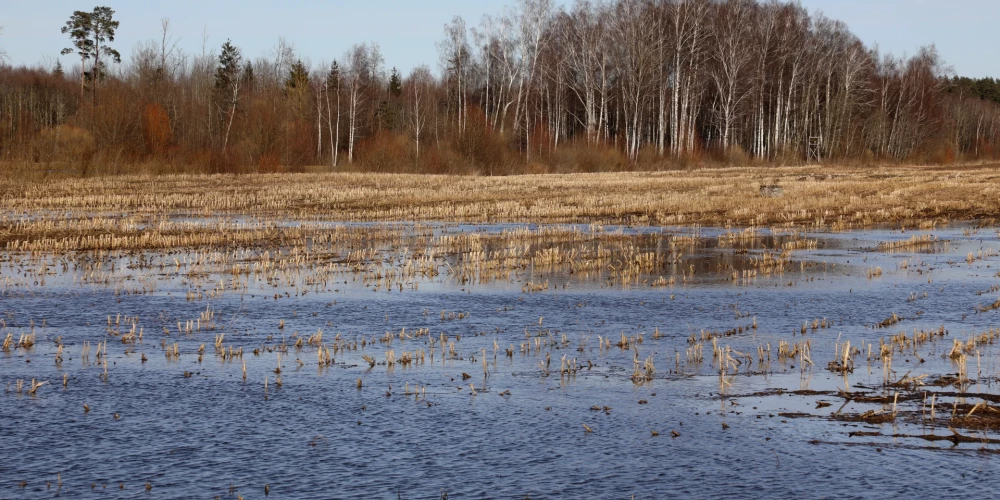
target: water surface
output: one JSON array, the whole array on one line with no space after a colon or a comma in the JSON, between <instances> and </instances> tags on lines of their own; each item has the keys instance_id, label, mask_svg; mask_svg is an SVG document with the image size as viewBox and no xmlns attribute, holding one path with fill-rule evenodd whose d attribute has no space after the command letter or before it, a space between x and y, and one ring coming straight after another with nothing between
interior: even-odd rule
<instances>
[{"instance_id":1,"label":"water surface","mask_svg":"<svg viewBox=\"0 0 1000 500\"><path fill-rule=\"evenodd\" d=\"M838 390L887 392L884 362L860 355L847 378L826 368L846 342L863 347L895 334L945 329L948 335L893 357L889 381L925 373L931 378L960 372L949 353L954 343L997 327L997 309L983 310L999 297L995 230L954 227L920 231L881 230L775 234L765 229L738 240L740 230L571 226L398 225L398 240L371 239L376 255L352 258L350 253L366 246L318 245L296 262L290 248L243 248L245 269L233 272L233 262L216 263L195 251L65 254L0 253L2 334L15 340L34 331L35 345L0 352L0 451L0 497L264 497L264 486L274 498L364 497L385 498L534 498L791 497L988 494L997 488L994 446L891 436L941 432L906 419L878 425L827 419L844 401L830 395ZM968 393L995 393L1000 364L989 343L966 359ZM490 239L477 248L435 244L442 235L498 235L504 230L580 232L580 239ZM544 266L538 258L490 275L482 270L491 253L513 248L528 256L551 247L570 257ZM761 259L798 240L813 242L788 251L783 268L763 273ZM800 358L777 359L779 342L809 343L811 366ZM878 244L926 234L940 241L890 252ZM721 375L714 346L747 356ZM282 269L252 268L264 252L279 252ZM415 254L437 273L400 271ZM636 360L642 374L647 357L654 364L650 380L635 382ZM419 357L414 363L386 363L389 350L397 360L407 352ZM652 263L631 265L623 256L646 254ZM134 325L144 333L135 343L121 341ZM320 366L317 344L330 351L332 362ZM882 407L850 402L841 413ZM873 328L894 314L903 319L887 328ZM692 360L688 351L700 343L704 360ZM997 431L980 430L968 434L997 439ZM769 348L769 362L759 362L757 348ZM49 383L26 395L31 379ZM95 355L100 342L106 342L106 356ZM606 260L585 258L610 251ZM851 436L859 429L879 436ZM788 418L795 411L812 417Z\"/></svg>"}]
</instances>

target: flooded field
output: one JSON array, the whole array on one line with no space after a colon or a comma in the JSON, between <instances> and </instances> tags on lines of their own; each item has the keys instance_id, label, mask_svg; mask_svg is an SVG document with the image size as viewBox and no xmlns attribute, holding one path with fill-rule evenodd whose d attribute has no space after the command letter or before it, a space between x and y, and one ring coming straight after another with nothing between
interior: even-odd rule
<instances>
[{"instance_id":1,"label":"flooded field","mask_svg":"<svg viewBox=\"0 0 1000 500\"><path fill-rule=\"evenodd\" d=\"M1000 241L993 225L961 224L855 230L572 225L364 223L195 217L114 219L115 232L103 231L100 217L64 223L87 230L77 234L44 217L11 222L6 247L0 254L0 451L0 498L161 497L569 498L758 497L990 495L1000 483L992 457L1000 448L1000 358L993 342L1000 337Z\"/></svg>"}]
</instances>

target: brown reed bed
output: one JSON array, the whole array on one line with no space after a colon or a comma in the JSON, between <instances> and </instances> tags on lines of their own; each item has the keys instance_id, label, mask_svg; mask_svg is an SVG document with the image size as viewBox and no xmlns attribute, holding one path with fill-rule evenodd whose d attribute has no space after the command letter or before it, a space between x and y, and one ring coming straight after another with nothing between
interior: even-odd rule
<instances>
[{"instance_id":1,"label":"brown reed bed","mask_svg":"<svg viewBox=\"0 0 1000 500\"><path fill-rule=\"evenodd\" d=\"M140 227L125 217L119 233L93 233L114 229L108 221L62 226L53 233L54 219L42 217L34 219L23 218L14 222L2 249L11 257L0 264L13 271L0 280L0 294L12 288L44 286L48 277L70 272L74 283L112 287L117 295L154 293L163 279L182 278L189 286L187 301L210 299L228 292L246 293L251 281L297 286L300 294L329 290L332 284L349 277L376 291L399 291L418 288L419 282L442 275L462 285L509 281L531 275L522 286L523 292L544 292L555 288L545 276L573 276L579 279L603 277L606 285L668 287L694 278L695 266L682 266L686 244L673 244L690 237L670 233L628 234L619 228L610 232L599 226L545 226L533 229L520 227L491 232L437 232L437 227L418 224L339 224L305 223L284 227L273 221L237 222L222 219L177 223L163 220ZM790 262L792 250L754 252L737 255L742 271L730 266L718 272L746 279L783 272ZM178 334L218 327L209 311L200 318L177 324ZM109 329L125 343L133 343L142 331L123 332L109 320Z\"/></svg>"},{"instance_id":2,"label":"brown reed bed","mask_svg":"<svg viewBox=\"0 0 1000 500\"><path fill-rule=\"evenodd\" d=\"M141 216L230 214L360 221L422 220L482 222L605 222L660 225L775 225L791 223L842 229L911 220L916 228L942 220L996 217L998 190L994 169L988 167L948 168L922 167L873 168L869 167L800 166L796 167L738 168L664 172L478 177L347 173L226 176L132 176L80 179L44 179L29 184L9 176L0 181L0 212L16 213L48 211ZM782 196L761 196L757 181L767 178L782 186Z\"/></svg>"}]
</instances>

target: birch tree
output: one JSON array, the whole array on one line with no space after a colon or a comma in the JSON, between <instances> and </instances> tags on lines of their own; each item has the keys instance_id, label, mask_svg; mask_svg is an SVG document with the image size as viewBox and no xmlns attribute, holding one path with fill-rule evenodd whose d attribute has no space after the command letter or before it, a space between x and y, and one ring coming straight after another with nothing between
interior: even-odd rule
<instances>
[{"instance_id":1,"label":"birch tree","mask_svg":"<svg viewBox=\"0 0 1000 500\"><path fill-rule=\"evenodd\" d=\"M721 148L724 152L729 150L732 127L739 111L739 107L749 94L749 88L745 83L746 73L752 58L752 48L746 41L751 38L752 16L752 3L748 0L728 0L718 6L718 10L713 27L713 39L710 49L712 64L709 73L716 90L716 106L719 116L718 128L720 134Z\"/></svg>"},{"instance_id":2,"label":"birch tree","mask_svg":"<svg viewBox=\"0 0 1000 500\"><path fill-rule=\"evenodd\" d=\"M646 109L657 69L655 30L652 23L644 22L647 13L639 2L625 2L617 4L611 24L614 39L613 44L615 48L613 56L617 64L622 118L621 128L624 132L625 150L632 162L637 160L643 132L643 114Z\"/></svg>"},{"instance_id":3,"label":"birch tree","mask_svg":"<svg viewBox=\"0 0 1000 500\"><path fill-rule=\"evenodd\" d=\"M421 137L427 121L428 109L428 104L430 89L434 82L430 70L427 66L419 66L412 70L406 81L404 91L407 101L410 127L415 146L415 158L419 162L421 151Z\"/></svg>"},{"instance_id":4,"label":"birch tree","mask_svg":"<svg viewBox=\"0 0 1000 500\"><path fill-rule=\"evenodd\" d=\"M445 82L448 86L451 97L450 102L454 102L454 114L456 121L456 128L459 133L464 132L467 122L470 70L472 55L468 40L468 33L464 19L459 16L455 16L450 24L444 26L445 39L438 45L441 61L441 66L446 76Z\"/></svg>"},{"instance_id":5,"label":"birch tree","mask_svg":"<svg viewBox=\"0 0 1000 500\"><path fill-rule=\"evenodd\" d=\"M380 86L383 62L380 50L377 44L355 44L344 56L345 65L342 72L343 84L347 99L348 141L348 163L354 163L354 147L359 128L359 120L363 111L370 107L371 95L373 90Z\"/></svg>"}]
</instances>

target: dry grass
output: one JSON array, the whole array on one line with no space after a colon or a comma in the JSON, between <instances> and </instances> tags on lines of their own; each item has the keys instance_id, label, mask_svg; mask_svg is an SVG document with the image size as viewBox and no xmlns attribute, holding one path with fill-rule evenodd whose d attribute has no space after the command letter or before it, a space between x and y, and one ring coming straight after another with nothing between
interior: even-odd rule
<instances>
[{"instance_id":1,"label":"dry grass","mask_svg":"<svg viewBox=\"0 0 1000 500\"><path fill-rule=\"evenodd\" d=\"M127 213L132 216L251 214L261 216L354 221L367 221L570 222L626 223L660 225L775 225L792 224L839 228L861 227L886 222L984 218L997 215L998 176L991 166L952 168L916 167L866 168L824 167L739 168L665 172L485 177L344 173L340 174L268 174L237 176L210 176L190 175L26 180L18 175L0 178L0 211L10 215L47 210L90 215ZM781 186L780 197L761 192L761 186Z\"/></svg>"}]
</instances>

